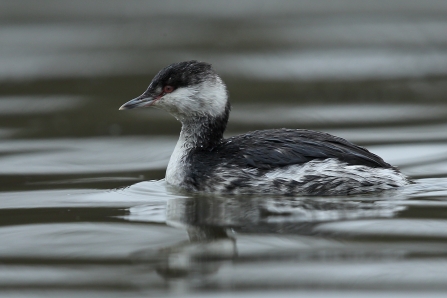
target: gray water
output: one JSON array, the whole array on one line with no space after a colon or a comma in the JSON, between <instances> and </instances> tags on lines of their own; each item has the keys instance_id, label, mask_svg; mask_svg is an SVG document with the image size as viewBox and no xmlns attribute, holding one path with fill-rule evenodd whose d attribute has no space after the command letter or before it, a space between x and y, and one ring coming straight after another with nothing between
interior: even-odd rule
<instances>
[{"instance_id":1,"label":"gray water","mask_svg":"<svg viewBox=\"0 0 447 298\"><path fill-rule=\"evenodd\" d=\"M247 297L384 297L444 296L447 291L447 101L447 6L445 1L244 1L149 2L133 1L0 1L0 297ZM158 110L117 111L120 105L143 92L157 71L172 62L195 59L211 62L227 84L233 106L227 136L257 129L286 127L323 130L367 147L414 179L415 184L396 190L371 195L340 197L220 196L179 193L165 184L162 177L181 128L174 118Z\"/></svg>"}]
</instances>

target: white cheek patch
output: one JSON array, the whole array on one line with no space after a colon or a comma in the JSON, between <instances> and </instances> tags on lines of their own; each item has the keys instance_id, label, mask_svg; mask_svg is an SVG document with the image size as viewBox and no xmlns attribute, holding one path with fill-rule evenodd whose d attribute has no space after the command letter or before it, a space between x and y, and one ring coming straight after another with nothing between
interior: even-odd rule
<instances>
[{"instance_id":1,"label":"white cheek patch","mask_svg":"<svg viewBox=\"0 0 447 298\"><path fill-rule=\"evenodd\" d=\"M222 114L225 110L227 102L227 93L226 88L220 78L217 78L215 82L205 82L197 86L200 90L199 91L201 96L198 101L203 105L203 109L208 115L215 116Z\"/></svg>"},{"instance_id":2,"label":"white cheek patch","mask_svg":"<svg viewBox=\"0 0 447 298\"><path fill-rule=\"evenodd\" d=\"M183 87L176 89L174 92L164 95L155 105L166 110L180 120L197 115L205 115L214 117L224 113L227 102L227 94L225 86L219 77L214 82L206 81L191 87Z\"/></svg>"},{"instance_id":3,"label":"white cheek patch","mask_svg":"<svg viewBox=\"0 0 447 298\"><path fill-rule=\"evenodd\" d=\"M178 120L181 113L182 107L182 101L186 98L192 96L191 90L186 90L178 89L173 92L165 95L161 98L159 99L155 105L158 109L159 108L164 110L176 117Z\"/></svg>"}]
</instances>

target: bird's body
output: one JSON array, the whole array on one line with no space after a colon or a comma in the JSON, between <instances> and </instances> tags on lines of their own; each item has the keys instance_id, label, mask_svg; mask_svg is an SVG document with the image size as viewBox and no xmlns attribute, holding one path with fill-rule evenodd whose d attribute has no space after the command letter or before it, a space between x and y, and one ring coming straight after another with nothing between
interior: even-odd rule
<instances>
[{"instance_id":1,"label":"bird's body","mask_svg":"<svg viewBox=\"0 0 447 298\"><path fill-rule=\"evenodd\" d=\"M226 139L222 137L228 121L230 109L225 86L219 76L212 70L210 65L202 62L190 61L170 65L159 72L143 95L123 105L121 109L150 106L162 108L174 115L182 124L182 132L169 162L166 174L166 181L187 190L214 193L253 193L313 195L344 195L366 193L390 189L408 184L409 180L396 169L371 152L344 139L320 132L297 129L280 129L256 131Z\"/></svg>"}]
</instances>

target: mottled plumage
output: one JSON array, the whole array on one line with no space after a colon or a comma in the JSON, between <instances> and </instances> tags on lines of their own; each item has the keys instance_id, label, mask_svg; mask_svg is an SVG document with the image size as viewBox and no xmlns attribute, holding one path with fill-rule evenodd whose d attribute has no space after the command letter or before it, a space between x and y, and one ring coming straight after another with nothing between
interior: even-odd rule
<instances>
[{"instance_id":1,"label":"mottled plumage","mask_svg":"<svg viewBox=\"0 0 447 298\"><path fill-rule=\"evenodd\" d=\"M124 105L120 109L151 106L167 110L182 122L182 132L168 166L166 178L168 183L193 191L221 193L260 193L314 195L340 195L364 193L383 190L405 185L409 183L408 179L395 168L376 155L363 148L338 137L325 133L307 130L293 129L281 129L256 131L226 139L222 138L229 118L230 108L225 85L209 64L195 61L189 61L172 64L158 73L144 94Z\"/></svg>"}]
</instances>

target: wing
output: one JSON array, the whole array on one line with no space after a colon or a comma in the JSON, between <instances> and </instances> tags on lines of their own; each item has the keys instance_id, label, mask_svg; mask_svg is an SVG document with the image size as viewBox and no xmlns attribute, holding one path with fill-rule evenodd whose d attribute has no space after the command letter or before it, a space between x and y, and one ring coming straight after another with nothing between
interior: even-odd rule
<instances>
[{"instance_id":1,"label":"wing","mask_svg":"<svg viewBox=\"0 0 447 298\"><path fill-rule=\"evenodd\" d=\"M216 150L220 153L232 158L235 164L243 165L263 169L270 169L295 164L302 164L317 159L321 159L336 158L351 165L363 165L371 167L393 168L390 164L386 163L382 158L370 152L366 149L351 143L341 138L325 133L306 130L277 129L271 130L256 131L246 134L233 137L228 139Z\"/></svg>"}]
</instances>

